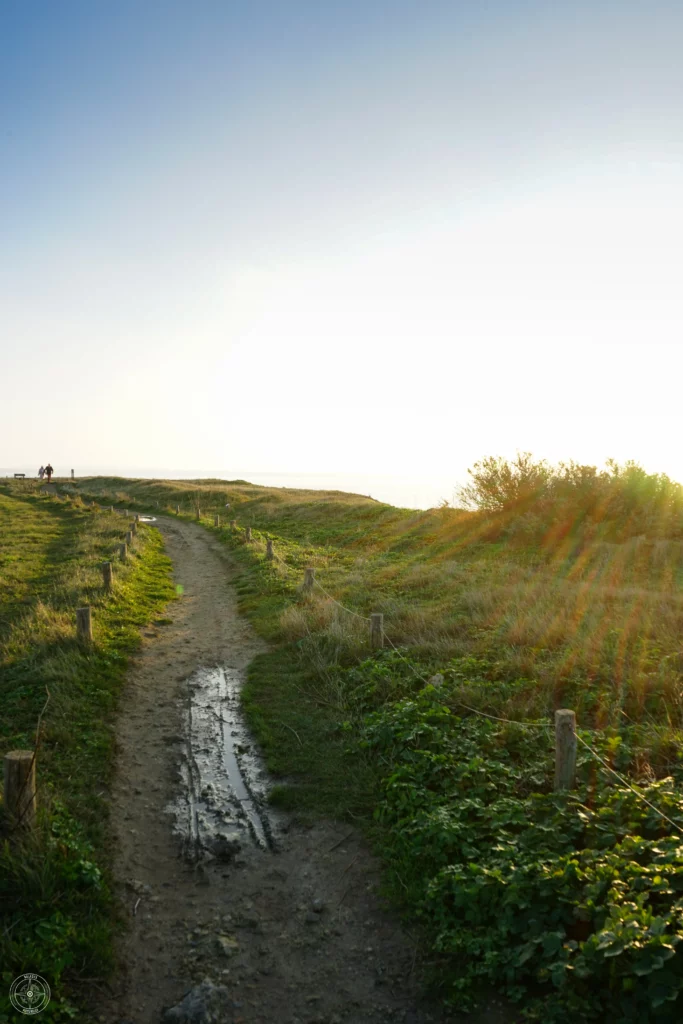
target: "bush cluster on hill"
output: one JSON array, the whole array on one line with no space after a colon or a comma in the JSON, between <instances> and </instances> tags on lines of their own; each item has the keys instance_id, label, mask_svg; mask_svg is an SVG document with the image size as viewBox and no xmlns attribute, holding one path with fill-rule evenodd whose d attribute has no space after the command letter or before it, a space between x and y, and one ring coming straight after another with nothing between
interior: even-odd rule
<instances>
[{"instance_id":1,"label":"bush cluster on hill","mask_svg":"<svg viewBox=\"0 0 683 1024\"><path fill-rule=\"evenodd\" d=\"M553 467L544 460L537 460L529 453L519 453L513 461L493 456L482 459L469 470L470 482L459 489L459 503L465 509L479 511L494 517L502 531L508 535L535 538L553 527L576 533L586 540L622 540L641 535L673 539L683 538L683 487L665 474L649 474L633 460L621 465L609 459L604 470L570 461Z\"/></svg>"}]
</instances>

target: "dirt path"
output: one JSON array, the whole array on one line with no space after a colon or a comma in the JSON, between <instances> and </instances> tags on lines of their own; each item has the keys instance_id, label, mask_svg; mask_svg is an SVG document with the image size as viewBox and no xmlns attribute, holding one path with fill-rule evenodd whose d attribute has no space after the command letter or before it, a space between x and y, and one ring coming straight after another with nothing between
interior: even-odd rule
<instances>
[{"instance_id":1,"label":"dirt path","mask_svg":"<svg viewBox=\"0 0 683 1024\"><path fill-rule=\"evenodd\" d=\"M128 921L119 949L122 966L114 993L98 1007L99 1020L108 1024L158 1024L162 1021L226 1024L365 1024L391 1020L419 1024L446 1019L419 1003L415 979L415 950L391 913L382 909L376 895L377 867L360 839L349 828L327 822L305 830L268 811L261 798L265 784L258 761L237 715L237 693L242 672L263 645L237 611L225 551L210 535L191 524L168 520L158 522L185 596L168 613L174 621L145 630L143 650L131 670L118 725L117 773L112 795L112 823L117 847L116 876ZM492 1022L500 1018L491 1011L483 1019Z\"/></svg>"}]
</instances>

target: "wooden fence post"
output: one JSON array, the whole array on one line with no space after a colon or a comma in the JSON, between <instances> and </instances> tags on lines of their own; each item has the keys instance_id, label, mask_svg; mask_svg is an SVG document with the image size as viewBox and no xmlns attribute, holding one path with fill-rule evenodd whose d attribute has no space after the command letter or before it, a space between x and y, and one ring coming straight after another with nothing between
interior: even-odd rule
<instances>
[{"instance_id":1,"label":"wooden fence post","mask_svg":"<svg viewBox=\"0 0 683 1024\"><path fill-rule=\"evenodd\" d=\"M251 542L252 538L251 526L247 526L246 529L245 534L246 532L246 538L245 538L247 542Z\"/></svg>"},{"instance_id":2,"label":"wooden fence post","mask_svg":"<svg viewBox=\"0 0 683 1024\"><path fill-rule=\"evenodd\" d=\"M109 509L110 513L114 513L115 510L113 504Z\"/></svg>"},{"instance_id":3,"label":"wooden fence post","mask_svg":"<svg viewBox=\"0 0 683 1024\"><path fill-rule=\"evenodd\" d=\"M565 709L555 711L555 774L554 787L555 791L574 789L575 783L576 758L577 752L576 727L576 717L575 712Z\"/></svg>"},{"instance_id":4,"label":"wooden fence post","mask_svg":"<svg viewBox=\"0 0 683 1024\"><path fill-rule=\"evenodd\" d=\"M75 478L74 474L74 470L72 467L71 472L71 480L74 480Z\"/></svg>"},{"instance_id":5,"label":"wooden fence post","mask_svg":"<svg viewBox=\"0 0 683 1024\"><path fill-rule=\"evenodd\" d=\"M220 528L220 517L219 515L215 515L214 520L214 526L218 528L219 526Z\"/></svg>"},{"instance_id":6,"label":"wooden fence post","mask_svg":"<svg viewBox=\"0 0 683 1024\"><path fill-rule=\"evenodd\" d=\"M77 635L80 640L92 641L92 618L90 605L76 609L76 615Z\"/></svg>"},{"instance_id":7,"label":"wooden fence post","mask_svg":"<svg viewBox=\"0 0 683 1024\"><path fill-rule=\"evenodd\" d=\"M196 519L198 522L201 518L201 509L197 508L196 513Z\"/></svg>"},{"instance_id":8,"label":"wooden fence post","mask_svg":"<svg viewBox=\"0 0 683 1024\"><path fill-rule=\"evenodd\" d=\"M113 585L113 567L112 562L108 561L103 563L102 568L104 585L106 590L111 590Z\"/></svg>"},{"instance_id":9,"label":"wooden fence post","mask_svg":"<svg viewBox=\"0 0 683 1024\"><path fill-rule=\"evenodd\" d=\"M274 556L273 546L273 542L271 539L267 539L266 546L266 559L273 560Z\"/></svg>"},{"instance_id":10,"label":"wooden fence post","mask_svg":"<svg viewBox=\"0 0 683 1024\"><path fill-rule=\"evenodd\" d=\"M370 619L370 641L372 649L382 648L384 644L383 621L383 613L372 613Z\"/></svg>"},{"instance_id":11,"label":"wooden fence post","mask_svg":"<svg viewBox=\"0 0 683 1024\"><path fill-rule=\"evenodd\" d=\"M34 752L29 750L15 750L7 753L4 758L4 805L10 821L23 828L30 829L35 824L36 812L36 777Z\"/></svg>"},{"instance_id":12,"label":"wooden fence post","mask_svg":"<svg viewBox=\"0 0 683 1024\"><path fill-rule=\"evenodd\" d=\"M313 591L315 576L315 567L306 567L304 571L304 579L302 587L302 594L309 594Z\"/></svg>"},{"instance_id":13,"label":"wooden fence post","mask_svg":"<svg viewBox=\"0 0 683 1024\"><path fill-rule=\"evenodd\" d=\"M119 551L119 556L121 561L126 561L127 557L127 547L126 543L122 543L118 545Z\"/></svg>"},{"instance_id":14,"label":"wooden fence post","mask_svg":"<svg viewBox=\"0 0 683 1024\"><path fill-rule=\"evenodd\" d=\"M135 518L135 523L138 523L140 520L140 514L138 513L136 513Z\"/></svg>"},{"instance_id":15,"label":"wooden fence post","mask_svg":"<svg viewBox=\"0 0 683 1024\"><path fill-rule=\"evenodd\" d=\"M126 542L128 546L132 546L133 540L133 534L131 530L129 530L126 534Z\"/></svg>"},{"instance_id":16,"label":"wooden fence post","mask_svg":"<svg viewBox=\"0 0 683 1024\"><path fill-rule=\"evenodd\" d=\"M135 521L130 524L130 532L132 536L136 536L137 534L137 524Z\"/></svg>"},{"instance_id":17,"label":"wooden fence post","mask_svg":"<svg viewBox=\"0 0 683 1024\"><path fill-rule=\"evenodd\" d=\"M230 527L232 531L235 531L237 527L237 521L235 520L231 520L230 523Z\"/></svg>"},{"instance_id":18,"label":"wooden fence post","mask_svg":"<svg viewBox=\"0 0 683 1024\"><path fill-rule=\"evenodd\" d=\"M176 514L179 515L180 513L180 505L176 505Z\"/></svg>"}]
</instances>

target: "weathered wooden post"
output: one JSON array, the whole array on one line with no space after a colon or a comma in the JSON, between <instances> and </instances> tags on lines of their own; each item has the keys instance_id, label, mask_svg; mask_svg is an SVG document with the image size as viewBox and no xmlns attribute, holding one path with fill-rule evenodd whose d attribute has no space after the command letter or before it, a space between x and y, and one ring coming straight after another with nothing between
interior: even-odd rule
<instances>
[{"instance_id":1,"label":"weathered wooden post","mask_svg":"<svg viewBox=\"0 0 683 1024\"><path fill-rule=\"evenodd\" d=\"M4 758L4 801L5 809L11 823L26 829L34 827L36 816L36 777L34 752L30 750L15 750L7 753Z\"/></svg>"},{"instance_id":2,"label":"weathered wooden post","mask_svg":"<svg viewBox=\"0 0 683 1024\"><path fill-rule=\"evenodd\" d=\"M75 478L74 474L74 470L72 467L71 472L71 480L74 480Z\"/></svg>"},{"instance_id":3,"label":"weathered wooden post","mask_svg":"<svg viewBox=\"0 0 683 1024\"><path fill-rule=\"evenodd\" d=\"M267 539L266 546L266 559L270 560L274 560L273 542L271 539Z\"/></svg>"},{"instance_id":4,"label":"weathered wooden post","mask_svg":"<svg viewBox=\"0 0 683 1024\"><path fill-rule=\"evenodd\" d=\"M76 609L76 615L77 635L79 640L83 640L89 642L93 640L92 631L92 618L90 605Z\"/></svg>"},{"instance_id":5,"label":"weathered wooden post","mask_svg":"<svg viewBox=\"0 0 683 1024\"><path fill-rule=\"evenodd\" d=\"M110 513L114 513L115 510L113 504L109 509Z\"/></svg>"},{"instance_id":6,"label":"weathered wooden post","mask_svg":"<svg viewBox=\"0 0 683 1024\"><path fill-rule=\"evenodd\" d=\"M252 533L251 526L247 526L246 528L245 535L246 533L246 538L245 538L247 542L251 542L252 538Z\"/></svg>"},{"instance_id":7,"label":"weathered wooden post","mask_svg":"<svg viewBox=\"0 0 683 1024\"><path fill-rule=\"evenodd\" d=\"M577 752L576 727L576 717L575 712L565 709L555 711L555 774L554 787L555 791L574 789L575 783L576 760Z\"/></svg>"},{"instance_id":8,"label":"weathered wooden post","mask_svg":"<svg viewBox=\"0 0 683 1024\"><path fill-rule=\"evenodd\" d=\"M133 534L131 530L129 530L126 534L126 542L129 547L132 546L133 540Z\"/></svg>"},{"instance_id":9,"label":"weathered wooden post","mask_svg":"<svg viewBox=\"0 0 683 1024\"><path fill-rule=\"evenodd\" d=\"M220 517L219 515L215 515L214 520L214 525L216 528L220 527Z\"/></svg>"},{"instance_id":10,"label":"weathered wooden post","mask_svg":"<svg viewBox=\"0 0 683 1024\"><path fill-rule=\"evenodd\" d=\"M102 568L104 585L106 590L111 590L113 585L113 567L112 562L108 561L103 563Z\"/></svg>"},{"instance_id":11,"label":"weathered wooden post","mask_svg":"<svg viewBox=\"0 0 683 1024\"><path fill-rule=\"evenodd\" d=\"M135 523L138 523L140 520L140 514L138 513L136 513L135 518Z\"/></svg>"},{"instance_id":12,"label":"weathered wooden post","mask_svg":"<svg viewBox=\"0 0 683 1024\"><path fill-rule=\"evenodd\" d=\"M302 594L309 594L313 591L315 576L315 571L314 567L306 567L304 571L304 579L302 587Z\"/></svg>"},{"instance_id":13,"label":"weathered wooden post","mask_svg":"<svg viewBox=\"0 0 683 1024\"><path fill-rule=\"evenodd\" d=\"M119 552L119 556L121 561L126 561L127 557L127 543L122 543L118 545Z\"/></svg>"},{"instance_id":14,"label":"weathered wooden post","mask_svg":"<svg viewBox=\"0 0 683 1024\"><path fill-rule=\"evenodd\" d=\"M237 521L235 520L231 520L230 523L230 527L233 532L236 530L237 526Z\"/></svg>"},{"instance_id":15,"label":"weathered wooden post","mask_svg":"<svg viewBox=\"0 0 683 1024\"><path fill-rule=\"evenodd\" d=\"M383 617L383 613L372 613L370 617L370 645L374 649L382 648L384 644Z\"/></svg>"},{"instance_id":16,"label":"weathered wooden post","mask_svg":"<svg viewBox=\"0 0 683 1024\"><path fill-rule=\"evenodd\" d=\"M176 505L176 514L179 515L180 513L180 504Z\"/></svg>"}]
</instances>

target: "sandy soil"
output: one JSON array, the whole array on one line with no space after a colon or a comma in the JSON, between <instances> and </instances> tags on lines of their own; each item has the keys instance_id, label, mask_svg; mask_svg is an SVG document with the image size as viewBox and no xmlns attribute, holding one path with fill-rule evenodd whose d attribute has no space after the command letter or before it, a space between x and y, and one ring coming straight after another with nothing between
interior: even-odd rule
<instances>
[{"instance_id":1,"label":"sandy soil","mask_svg":"<svg viewBox=\"0 0 683 1024\"><path fill-rule=\"evenodd\" d=\"M238 680L249 662L264 646L237 611L227 552L200 527L174 520L158 521L185 595L167 612L173 622L145 629L143 648L131 669L118 724L117 772L111 795L117 886L127 922L118 950L121 968L112 989L102 995L95 1015L106 1024L159 1024L164 1020L256 1024L365 1024L387 1020L420 1024L451 1020L419 999L417 950L395 917L377 898L378 867L359 836L347 826L327 821L307 830L269 812L262 799L263 779L239 721L234 693L216 691L216 709L206 679ZM203 770L201 759L225 750L229 765L244 770L236 792L234 775L216 789L195 775ZM207 978L214 1010L176 1010L186 992ZM192 700L217 722L215 735L197 736ZM492 1023L505 1019L493 1005L478 1019ZM225 833L215 823L223 816Z\"/></svg>"}]
</instances>

